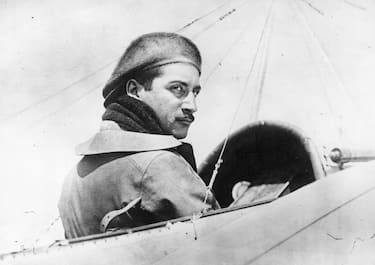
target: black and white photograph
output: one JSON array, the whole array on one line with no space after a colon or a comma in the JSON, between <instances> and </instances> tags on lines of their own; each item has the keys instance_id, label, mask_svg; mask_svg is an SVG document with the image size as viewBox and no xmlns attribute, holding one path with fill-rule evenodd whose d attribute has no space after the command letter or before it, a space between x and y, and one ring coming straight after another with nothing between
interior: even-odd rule
<instances>
[{"instance_id":1,"label":"black and white photograph","mask_svg":"<svg viewBox=\"0 0 375 265\"><path fill-rule=\"evenodd\" d=\"M0 0L0 162L0 265L27 265L208 264L317 264L340 265L375 264L375 100L375 0L78 0L72 1L50 0Z\"/></svg>"}]
</instances>

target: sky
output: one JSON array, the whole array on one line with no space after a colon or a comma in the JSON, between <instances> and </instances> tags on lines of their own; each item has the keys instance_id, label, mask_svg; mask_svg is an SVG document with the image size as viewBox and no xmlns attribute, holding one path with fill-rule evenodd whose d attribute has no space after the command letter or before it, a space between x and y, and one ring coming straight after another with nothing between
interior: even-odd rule
<instances>
[{"instance_id":1,"label":"sky","mask_svg":"<svg viewBox=\"0 0 375 265\"><path fill-rule=\"evenodd\" d=\"M366 147L375 146L373 138L375 115L373 105L375 77L375 3L369 0L348 1L298 0L210 0L177 1L169 0L83 1L14 1L0 0L0 92L0 138L2 169L0 184L0 253L52 242L64 238L56 207L63 179L79 158L74 153L74 147L97 132L103 111L101 90L125 48L131 40L143 33L155 31L178 31L185 25L191 25L178 32L193 39L201 50L203 60L202 91L198 99L198 113L187 140L193 143L198 162L202 161L219 142L236 129L258 119L283 120L300 128L315 141L319 148L329 148L339 145Z\"/></svg>"}]
</instances>

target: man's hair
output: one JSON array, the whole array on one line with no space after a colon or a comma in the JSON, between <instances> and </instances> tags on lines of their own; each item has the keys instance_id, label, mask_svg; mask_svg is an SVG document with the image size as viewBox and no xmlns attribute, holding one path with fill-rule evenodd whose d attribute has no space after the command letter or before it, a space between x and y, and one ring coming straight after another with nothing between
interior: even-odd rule
<instances>
[{"instance_id":1,"label":"man's hair","mask_svg":"<svg viewBox=\"0 0 375 265\"><path fill-rule=\"evenodd\" d=\"M127 81L133 79L137 81L140 84L147 90L151 90L152 88L152 83L155 78L159 77L162 73L162 71L160 67L156 67L148 70L139 71L134 73L127 78L123 85L126 86Z\"/></svg>"},{"instance_id":2,"label":"man's hair","mask_svg":"<svg viewBox=\"0 0 375 265\"><path fill-rule=\"evenodd\" d=\"M120 82L114 90L114 93L112 94L110 99L106 101L106 105L117 101L117 98L123 95L127 94L126 87L128 81L133 79L135 80L147 90L151 90L152 88L152 83L155 78L159 77L162 73L161 67L152 68L152 69L136 71L130 74L123 78L121 84Z\"/></svg>"}]
</instances>

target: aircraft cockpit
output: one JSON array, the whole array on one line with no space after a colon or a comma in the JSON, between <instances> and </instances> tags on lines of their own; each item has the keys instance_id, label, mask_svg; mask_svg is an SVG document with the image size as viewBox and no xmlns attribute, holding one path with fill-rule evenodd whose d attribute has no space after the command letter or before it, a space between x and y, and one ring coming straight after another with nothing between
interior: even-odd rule
<instances>
[{"instance_id":1,"label":"aircraft cockpit","mask_svg":"<svg viewBox=\"0 0 375 265\"><path fill-rule=\"evenodd\" d=\"M199 174L208 186L219 159L219 167L212 189L218 201L222 207L236 206L242 204L263 202L272 200L296 190L303 186L323 177L325 173L317 150L309 137L296 127L285 123L273 121L258 121L240 129L228 137L223 153L224 141L215 148L199 168Z\"/></svg>"}]
</instances>

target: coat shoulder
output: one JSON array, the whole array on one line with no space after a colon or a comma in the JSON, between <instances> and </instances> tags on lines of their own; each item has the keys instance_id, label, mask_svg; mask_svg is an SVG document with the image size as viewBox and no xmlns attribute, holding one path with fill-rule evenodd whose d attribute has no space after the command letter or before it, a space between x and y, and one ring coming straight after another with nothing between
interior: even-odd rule
<instances>
[{"instance_id":1,"label":"coat shoulder","mask_svg":"<svg viewBox=\"0 0 375 265\"><path fill-rule=\"evenodd\" d=\"M173 152L174 151L162 150L158 150L156 151L150 151L137 153L132 155L127 158L131 160L138 166L138 167L144 170L145 170L151 166L149 165L155 164L167 166L174 164L186 164L185 160L177 153Z\"/></svg>"}]
</instances>

